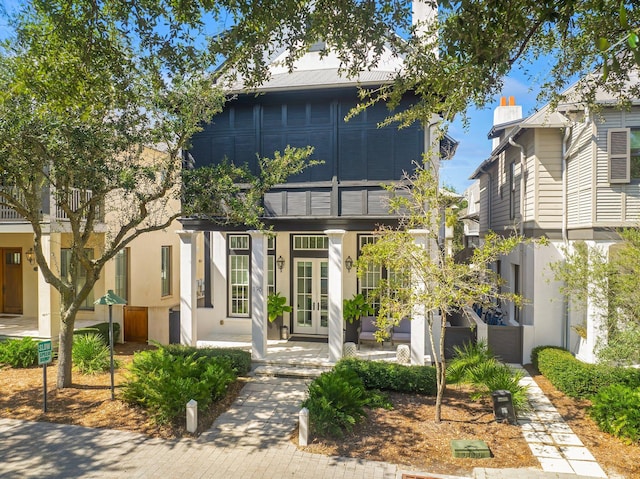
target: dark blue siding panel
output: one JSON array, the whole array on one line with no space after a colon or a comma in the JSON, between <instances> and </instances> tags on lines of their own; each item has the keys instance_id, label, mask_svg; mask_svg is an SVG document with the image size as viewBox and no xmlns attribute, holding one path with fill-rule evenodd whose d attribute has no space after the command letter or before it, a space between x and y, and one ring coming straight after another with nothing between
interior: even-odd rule
<instances>
[{"instance_id":1,"label":"dark blue siding panel","mask_svg":"<svg viewBox=\"0 0 640 479\"><path fill-rule=\"evenodd\" d=\"M397 179L401 178L403 171L410 171L414 169L414 161L422 162L422 156L424 140L424 132L420 129L416 127L404 129L395 132L394 155L394 164L393 177Z\"/></svg>"},{"instance_id":2,"label":"dark blue siding panel","mask_svg":"<svg viewBox=\"0 0 640 479\"><path fill-rule=\"evenodd\" d=\"M339 155L340 159L339 168L339 178L342 180L362 180L366 179L366 156L365 143L363 137L363 131L359 129L355 129L351 131L341 131L339 134Z\"/></svg>"},{"instance_id":3,"label":"dark blue siding panel","mask_svg":"<svg viewBox=\"0 0 640 479\"><path fill-rule=\"evenodd\" d=\"M287 104L287 127L303 127L307 125L307 108L306 110L307 103L294 104Z\"/></svg>"},{"instance_id":4,"label":"dark blue siding panel","mask_svg":"<svg viewBox=\"0 0 640 479\"><path fill-rule=\"evenodd\" d=\"M239 135L235 137L235 143L234 162L239 165L244 164L248 165L251 171L257 171L257 161L256 154L257 150L255 142L255 134L248 134L246 135Z\"/></svg>"},{"instance_id":5,"label":"dark blue siding panel","mask_svg":"<svg viewBox=\"0 0 640 479\"><path fill-rule=\"evenodd\" d=\"M367 180L384 180L389 179L389 170L393 168L394 157L393 153L394 149L394 136L392 131L387 129L383 130L369 130L367 133L367 143L366 147L367 153Z\"/></svg>"}]
</instances>

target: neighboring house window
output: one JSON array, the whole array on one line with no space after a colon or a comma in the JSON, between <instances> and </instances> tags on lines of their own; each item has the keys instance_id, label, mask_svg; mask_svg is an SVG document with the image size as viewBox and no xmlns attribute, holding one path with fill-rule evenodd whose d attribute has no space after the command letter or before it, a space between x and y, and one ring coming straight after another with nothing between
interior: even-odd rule
<instances>
[{"instance_id":1,"label":"neighboring house window","mask_svg":"<svg viewBox=\"0 0 640 479\"><path fill-rule=\"evenodd\" d=\"M640 179L640 128L632 128L630 131L630 173L631 179Z\"/></svg>"},{"instance_id":2,"label":"neighboring house window","mask_svg":"<svg viewBox=\"0 0 640 479\"><path fill-rule=\"evenodd\" d=\"M61 249L61 276L70 282L71 280L71 261L72 253L71 249L66 249ZM76 291L79 291L84 285L86 281L86 270L78 264L76 266L76 271L78 272L76 285ZM94 294L92 289L87 297L81 305L80 308L86 310L94 310ZM94 257L93 249L85 249L87 255L91 261Z\"/></svg>"},{"instance_id":3,"label":"neighboring house window","mask_svg":"<svg viewBox=\"0 0 640 479\"><path fill-rule=\"evenodd\" d=\"M171 266L172 264L172 246L161 246L161 293L162 297L170 296L172 293L172 282L171 284L172 270Z\"/></svg>"},{"instance_id":4,"label":"neighboring house window","mask_svg":"<svg viewBox=\"0 0 640 479\"><path fill-rule=\"evenodd\" d=\"M633 179L640 179L640 128L610 128L607 133L608 160L609 162L609 183L628 183Z\"/></svg>"},{"instance_id":5,"label":"neighboring house window","mask_svg":"<svg viewBox=\"0 0 640 479\"><path fill-rule=\"evenodd\" d=\"M228 235L228 266L229 264L228 281L229 315L234 316L249 317L250 285L250 243L248 235Z\"/></svg>"},{"instance_id":6,"label":"neighboring house window","mask_svg":"<svg viewBox=\"0 0 640 479\"><path fill-rule=\"evenodd\" d=\"M129 299L129 248L124 248L118 252L115 257L115 294L128 301Z\"/></svg>"},{"instance_id":7,"label":"neighboring house window","mask_svg":"<svg viewBox=\"0 0 640 479\"><path fill-rule=\"evenodd\" d=\"M508 178L509 184L509 203L510 219L515 219L515 162L511 162L509 166Z\"/></svg>"},{"instance_id":8,"label":"neighboring house window","mask_svg":"<svg viewBox=\"0 0 640 479\"><path fill-rule=\"evenodd\" d=\"M267 246L268 252L267 261L268 265L267 276L268 291L267 294L275 294L275 237L269 237Z\"/></svg>"}]
</instances>

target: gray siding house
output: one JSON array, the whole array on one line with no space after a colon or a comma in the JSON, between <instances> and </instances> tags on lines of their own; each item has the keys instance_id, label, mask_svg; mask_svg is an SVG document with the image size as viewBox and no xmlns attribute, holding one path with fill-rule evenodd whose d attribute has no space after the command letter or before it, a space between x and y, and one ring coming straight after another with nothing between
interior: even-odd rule
<instances>
[{"instance_id":1,"label":"gray siding house","mask_svg":"<svg viewBox=\"0 0 640 479\"><path fill-rule=\"evenodd\" d=\"M596 342L601 333L598 313L591 303L569 308L549 268L549 263L562 260L564 250L579 240L608 252L618 241L614 228L637 225L640 218L640 101L636 102L627 110L613 108L613 98L601 95L598 99L602 108L592 113L580 102L566 101L552 110L548 105L529 117L502 121L507 109L513 117L516 105L503 105L496 109L496 121L488 136L494 140L493 153L476 170L471 177L480 181L480 238L490 230L506 234L514 230L530 238L548 237L549 246L522 245L496 265L506 282L505 287L520 293L529 301L519 309L512 304L505 305L510 324L521 331L509 347L520 348L523 362L528 362L532 347L548 344L562 346L572 351L585 361L594 362ZM586 325L587 338L580 338L571 326Z\"/></svg>"}]
</instances>

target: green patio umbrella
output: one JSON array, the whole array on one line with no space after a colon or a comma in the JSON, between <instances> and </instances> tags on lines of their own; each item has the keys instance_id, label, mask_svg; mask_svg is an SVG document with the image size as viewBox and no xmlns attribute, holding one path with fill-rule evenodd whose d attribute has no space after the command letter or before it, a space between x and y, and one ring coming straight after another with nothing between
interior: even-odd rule
<instances>
[{"instance_id":1,"label":"green patio umbrella","mask_svg":"<svg viewBox=\"0 0 640 479\"><path fill-rule=\"evenodd\" d=\"M112 308L113 305L125 305L126 301L114 293L113 290L108 290L106 294L94 302L94 304L103 305L108 305L109 309L109 336L110 358L111 389L111 399L115 399L114 392L114 365L113 354L114 350L113 337L113 331Z\"/></svg>"}]
</instances>

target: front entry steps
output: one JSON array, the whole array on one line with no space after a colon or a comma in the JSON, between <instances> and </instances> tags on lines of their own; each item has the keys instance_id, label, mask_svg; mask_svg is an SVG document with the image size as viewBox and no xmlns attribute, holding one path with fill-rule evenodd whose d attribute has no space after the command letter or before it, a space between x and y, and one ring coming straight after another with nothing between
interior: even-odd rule
<instances>
[{"instance_id":1,"label":"front entry steps","mask_svg":"<svg viewBox=\"0 0 640 479\"><path fill-rule=\"evenodd\" d=\"M291 378L313 379L319 376L323 373L331 370L332 366L317 364L296 364L288 363L266 362L253 362L252 375L259 376L265 376Z\"/></svg>"}]
</instances>

